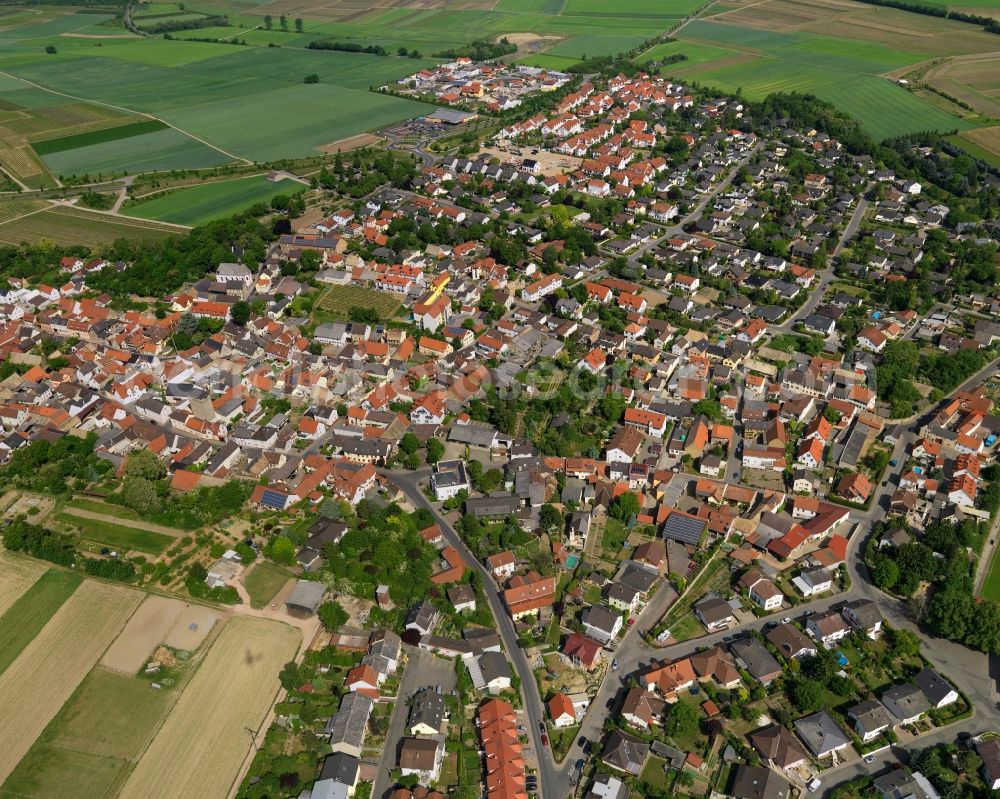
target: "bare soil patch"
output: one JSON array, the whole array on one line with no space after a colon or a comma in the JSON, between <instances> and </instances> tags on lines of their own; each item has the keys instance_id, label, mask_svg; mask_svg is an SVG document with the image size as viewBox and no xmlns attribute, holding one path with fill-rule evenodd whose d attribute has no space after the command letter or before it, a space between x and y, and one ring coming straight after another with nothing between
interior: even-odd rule
<instances>
[{"instance_id":1,"label":"bare soil patch","mask_svg":"<svg viewBox=\"0 0 1000 799\"><path fill-rule=\"evenodd\" d=\"M127 675L135 675L150 656L156 646L161 643L180 617L185 608L185 603L179 600L156 596L149 596L129 620L118 637L107 650L101 660L101 665Z\"/></svg>"},{"instance_id":2,"label":"bare soil patch","mask_svg":"<svg viewBox=\"0 0 1000 799\"><path fill-rule=\"evenodd\" d=\"M167 646L175 649L193 652L201 645L219 619L219 614L210 608L197 605L188 605L176 620L163 641Z\"/></svg>"},{"instance_id":3,"label":"bare soil patch","mask_svg":"<svg viewBox=\"0 0 1000 799\"><path fill-rule=\"evenodd\" d=\"M325 145L321 145L317 149L324 153L331 154L339 152L348 152L381 143L384 140L380 136L369 133L364 133L338 140Z\"/></svg>"},{"instance_id":4,"label":"bare soil patch","mask_svg":"<svg viewBox=\"0 0 1000 799\"><path fill-rule=\"evenodd\" d=\"M496 37L497 42L503 37L516 46L519 50L511 57L515 58L521 56L539 53L561 41L563 37L555 35L545 35L534 33L509 33Z\"/></svg>"}]
</instances>

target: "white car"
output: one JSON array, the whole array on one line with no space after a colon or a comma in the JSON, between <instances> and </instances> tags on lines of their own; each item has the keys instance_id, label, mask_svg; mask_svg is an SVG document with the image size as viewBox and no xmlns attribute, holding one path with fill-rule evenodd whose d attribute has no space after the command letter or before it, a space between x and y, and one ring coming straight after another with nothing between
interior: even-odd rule
<instances>
[{"instance_id":1,"label":"white car","mask_svg":"<svg viewBox=\"0 0 1000 799\"><path fill-rule=\"evenodd\" d=\"M867 764L871 764L875 762L877 758L875 754L870 754L864 758L864 762Z\"/></svg>"},{"instance_id":2,"label":"white car","mask_svg":"<svg viewBox=\"0 0 1000 799\"><path fill-rule=\"evenodd\" d=\"M813 778L807 785L808 790L813 793L817 791L821 787L822 783L819 778Z\"/></svg>"}]
</instances>

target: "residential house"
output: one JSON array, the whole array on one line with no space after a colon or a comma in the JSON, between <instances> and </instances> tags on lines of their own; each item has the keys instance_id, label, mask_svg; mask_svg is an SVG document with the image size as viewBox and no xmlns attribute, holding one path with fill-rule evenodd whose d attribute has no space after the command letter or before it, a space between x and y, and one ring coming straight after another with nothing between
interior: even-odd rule
<instances>
[{"instance_id":1,"label":"residential house","mask_svg":"<svg viewBox=\"0 0 1000 799\"><path fill-rule=\"evenodd\" d=\"M818 641L822 643L825 647L830 648L850 633L850 628L838 612L830 610L810 617L807 623L807 631Z\"/></svg>"},{"instance_id":2,"label":"residential house","mask_svg":"<svg viewBox=\"0 0 1000 799\"><path fill-rule=\"evenodd\" d=\"M853 706L848 710L847 717L864 744L873 740L893 726L893 720L885 706L876 699L871 698Z\"/></svg>"},{"instance_id":3,"label":"residential house","mask_svg":"<svg viewBox=\"0 0 1000 799\"><path fill-rule=\"evenodd\" d=\"M849 746L850 740L835 719L825 709L811 715L801 718L794 722L796 732L814 756L821 759L825 758Z\"/></svg>"},{"instance_id":4,"label":"residential house","mask_svg":"<svg viewBox=\"0 0 1000 799\"><path fill-rule=\"evenodd\" d=\"M604 764L621 772L637 776L641 773L649 753L650 745L641 740L621 731L615 730L607 738L600 756Z\"/></svg>"},{"instance_id":5,"label":"residential house","mask_svg":"<svg viewBox=\"0 0 1000 799\"><path fill-rule=\"evenodd\" d=\"M786 728L777 724L773 724L754 731L749 734L751 744L763 760L773 767L782 770L793 770L807 763L808 757L795 735Z\"/></svg>"}]
</instances>

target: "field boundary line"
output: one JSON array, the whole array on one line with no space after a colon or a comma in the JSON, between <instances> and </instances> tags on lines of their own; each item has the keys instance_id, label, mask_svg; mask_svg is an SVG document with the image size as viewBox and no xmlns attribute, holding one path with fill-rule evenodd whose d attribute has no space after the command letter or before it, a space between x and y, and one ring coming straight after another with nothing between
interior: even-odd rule
<instances>
[{"instance_id":1,"label":"field boundary line","mask_svg":"<svg viewBox=\"0 0 1000 799\"><path fill-rule=\"evenodd\" d=\"M157 119L169 127L201 143L234 160L241 161L248 165L253 163L249 159L236 155L221 148L194 134L180 128L166 120L147 113L101 101L86 98L51 89L0 69L0 75L20 81L30 86L52 94L113 109L143 116L149 119Z\"/></svg>"},{"instance_id":2,"label":"field boundary line","mask_svg":"<svg viewBox=\"0 0 1000 799\"><path fill-rule=\"evenodd\" d=\"M60 512L67 515L98 522L102 522L110 524L158 533L174 538L181 538L188 534L183 531L140 520L128 520L97 512L73 507L67 505Z\"/></svg>"},{"instance_id":3,"label":"field boundary line","mask_svg":"<svg viewBox=\"0 0 1000 799\"><path fill-rule=\"evenodd\" d=\"M6 225L45 211L50 210L51 206L46 206L20 215L11 219L4 220L0 221L0 225Z\"/></svg>"},{"instance_id":4,"label":"field boundary line","mask_svg":"<svg viewBox=\"0 0 1000 799\"><path fill-rule=\"evenodd\" d=\"M175 223L156 220L149 220L142 217L136 217L107 210L83 208L72 202L65 200L53 200L49 210L56 209L74 210L106 216L124 226L137 227L146 227L154 230L158 224L175 230L179 233L190 231L191 227ZM144 223L149 223L144 225L131 223ZM164 232L173 232L169 229ZM77 217L83 217L79 213Z\"/></svg>"},{"instance_id":5,"label":"field boundary line","mask_svg":"<svg viewBox=\"0 0 1000 799\"><path fill-rule=\"evenodd\" d=\"M198 671L225 625L228 619L223 624L216 623L202 644L189 660L189 664L181 680L174 685L171 690L173 694L172 700L159 722L152 730L145 744L112 785L111 796L118 796L137 765L139 763L169 717L187 686ZM109 670L98 662L94 667ZM180 597L163 594L176 600ZM133 679L139 679L137 674ZM148 595L160 595L151 593Z\"/></svg>"}]
</instances>

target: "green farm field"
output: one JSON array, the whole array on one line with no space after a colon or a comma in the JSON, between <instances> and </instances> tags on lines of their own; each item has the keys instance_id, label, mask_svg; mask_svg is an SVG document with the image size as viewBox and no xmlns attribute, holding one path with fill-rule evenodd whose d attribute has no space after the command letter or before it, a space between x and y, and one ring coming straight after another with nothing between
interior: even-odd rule
<instances>
[{"instance_id":1,"label":"green farm field","mask_svg":"<svg viewBox=\"0 0 1000 799\"><path fill-rule=\"evenodd\" d=\"M105 545L127 551L132 550L154 555L162 553L168 546L175 543L175 539L168 535L125 525L85 518L65 511L56 515L57 520L63 523L80 529L83 538L97 544Z\"/></svg>"},{"instance_id":2,"label":"green farm field","mask_svg":"<svg viewBox=\"0 0 1000 799\"><path fill-rule=\"evenodd\" d=\"M244 210L257 203L268 202L275 196L295 194L304 190L304 184L289 180L270 182L263 174L239 179L213 182L177 190L164 195L140 201L126 209L131 216L195 226L220 218L227 217Z\"/></svg>"},{"instance_id":3,"label":"green farm field","mask_svg":"<svg viewBox=\"0 0 1000 799\"><path fill-rule=\"evenodd\" d=\"M122 238L133 240L156 241L182 234L183 229L146 221L92 212L81 209L65 207L54 207L17 220L0 224L0 243L17 244L45 239L59 244L95 247Z\"/></svg>"},{"instance_id":4,"label":"green farm field","mask_svg":"<svg viewBox=\"0 0 1000 799\"><path fill-rule=\"evenodd\" d=\"M167 127L161 120L145 120L143 121L81 133L35 141L33 147L38 154L43 156L75 149L88 147L138 136L165 129Z\"/></svg>"},{"instance_id":5,"label":"green farm field","mask_svg":"<svg viewBox=\"0 0 1000 799\"><path fill-rule=\"evenodd\" d=\"M137 135L59 150L43 156L43 160L51 172L62 177L85 175L105 177L129 173L205 168L232 162L232 158L172 128L160 124L162 128Z\"/></svg>"},{"instance_id":6,"label":"green farm field","mask_svg":"<svg viewBox=\"0 0 1000 799\"><path fill-rule=\"evenodd\" d=\"M33 744L0 789L0 796L61 796L71 784L73 796L83 799L97 799L116 795L116 789L141 755L180 692L152 689L148 681L134 677L126 677L95 666Z\"/></svg>"},{"instance_id":7,"label":"green farm field","mask_svg":"<svg viewBox=\"0 0 1000 799\"><path fill-rule=\"evenodd\" d=\"M641 56L639 60L661 58L677 53L687 53L690 59L662 67L662 73L730 92L741 90L748 99L757 100L775 92L793 91L816 94L860 120L871 135L878 139L921 130L966 130L975 126L907 91L886 75L899 73L928 57L911 37L901 36L876 48L868 41L822 35L808 30L779 31L756 26L731 24L741 15L752 13L741 11L718 20L697 20L682 30L679 41L657 47Z\"/></svg>"},{"instance_id":8,"label":"green farm field","mask_svg":"<svg viewBox=\"0 0 1000 799\"><path fill-rule=\"evenodd\" d=\"M42 574L7 610L0 618L0 641L4 642L0 650L0 673L4 672L27 645L31 642L52 616L73 593L82 582L82 577L55 569L50 569Z\"/></svg>"}]
</instances>

